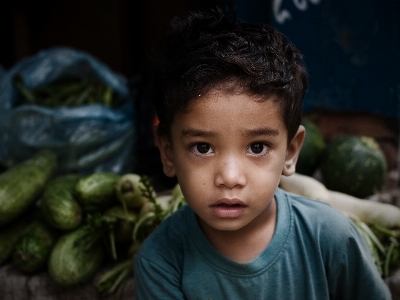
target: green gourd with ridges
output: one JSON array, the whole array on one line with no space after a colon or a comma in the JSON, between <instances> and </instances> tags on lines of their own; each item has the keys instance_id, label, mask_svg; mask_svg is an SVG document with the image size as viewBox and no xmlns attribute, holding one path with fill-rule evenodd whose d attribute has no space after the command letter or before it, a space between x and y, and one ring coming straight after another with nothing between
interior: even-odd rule
<instances>
[{"instance_id":1,"label":"green gourd with ridges","mask_svg":"<svg viewBox=\"0 0 400 300\"><path fill-rule=\"evenodd\" d=\"M10 258L15 245L21 235L26 229L32 220L24 215L13 221L12 223L8 224L0 229L0 265L6 262Z\"/></svg>"},{"instance_id":2,"label":"green gourd with ridges","mask_svg":"<svg viewBox=\"0 0 400 300\"><path fill-rule=\"evenodd\" d=\"M321 157L320 169L324 184L329 189L351 195L360 198L365 198L381 190L385 182L387 174L387 163L384 155L375 139L365 136L341 136L331 141L326 147Z\"/></svg>"},{"instance_id":3,"label":"green gourd with ridges","mask_svg":"<svg viewBox=\"0 0 400 300\"><path fill-rule=\"evenodd\" d=\"M45 269L50 252L56 241L58 236L58 232L42 220L37 219L31 223L27 229L21 235L15 245L13 250L12 259L14 266L19 270L26 273L35 273Z\"/></svg>"},{"instance_id":4,"label":"green gourd with ridges","mask_svg":"<svg viewBox=\"0 0 400 300\"><path fill-rule=\"evenodd\" d=\"M47 182L53 175L57 167L57 163L56 156L51 152L42 150L44 151L40 151L31 158L17 164L11 167L4 172L0 174L0 227L12 222L12 221L16 219L31 205L37 200L42 193Z\"/></svg>"},{"instance_id":5,"label":"green gourd with ridges","mask_svg":"<svg viewBox=\"0 0 400 300\"><path fill-rule=\"evenodd\" d=\"M82 206L85 212L102 211L106 209L114 204L119 204L116 195L115 187L120 177L120 175L110 172L98 172L84 177L80 179L76 185L74 194L76 198Z\"/></svg>"},{"instance_id":6,"label":"green gourd with ridges","mask_svg":"<svg viewBox=\"0 0 400 300\"><path fill-rule=\"evenodd\" d=\"M91 233L87 226L82 226L71 232L64 234L57 242L51 252L48 262L48 272L50 276L57 285L65 287L69 287L86 282L92 278L101 266L105 257L105 250L98 237L95 233Z\"/></svg>"},{"instance_id":7,"label":"green gourd with ridges","mask_svg":"<svg viewBox=\"0 0 400 300\"><path fill-rule=\"evenodd\" d=\"M41 202L41 209L43 217L51 226L61 230L72 230L78 227L82 223L83 217L83 212L80 205L74 196L75 187L82 175L76 174L67 174L58 177L50 181L45 187Z\"/></svg>"}]
</instances>

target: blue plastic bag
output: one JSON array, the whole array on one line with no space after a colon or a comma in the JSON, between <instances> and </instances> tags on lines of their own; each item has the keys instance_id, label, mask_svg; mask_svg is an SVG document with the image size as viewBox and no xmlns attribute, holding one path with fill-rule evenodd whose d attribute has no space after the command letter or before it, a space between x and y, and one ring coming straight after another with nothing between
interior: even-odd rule
<instances>
[{"instance_id":1,"label":"blue plastic bag","mask_svg":"<svg viewBox=\"0 0 400 300\"><path fill-rule=\"evenodd\" d=\"M57 154L59 163L59 173L77 172L84 174L102 171L108 171L122 174L132 170L136 134L134 123L134 95L128 87L126 79L122 76L115 73L92 56L84 52L68 48L52 48L25 59L15 65L0 78L0 162L7 167L32 156L39 149L51 149ZM99 104L84 105L76 107L70 107L48 108L36 105L17 105L19 94L13 83L13 76L20 74L24 83L27 87L33 89L47 85L56 80L65 77L73 77L91 80L96 79L110 86L123 100L123 104L116 109Z\"/></svg>"}]
</instances>

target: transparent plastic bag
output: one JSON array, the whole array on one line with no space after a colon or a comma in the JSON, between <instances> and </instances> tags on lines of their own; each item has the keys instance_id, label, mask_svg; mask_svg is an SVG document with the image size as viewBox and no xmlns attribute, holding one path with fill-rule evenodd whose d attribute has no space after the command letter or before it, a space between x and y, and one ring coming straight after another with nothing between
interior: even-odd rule
<instances>
[{"instance_id":1,"label":"transparent plastic bag","mask_svg":"<svg viewBox=\"0 0 400 300\"><path fill-rule=\"evenodd\" d=\"M59 163L59 173L77 172L85 174L100 171L110 171L118 173L124 173L132 170L136 134L135 127L134 94L128 87L127 80L87 53L68 48L52 48L25 59L15 65L0 78L0 162L6 166L10 166L33 155L39 149L51 149L57 154ZM16 105L20 95L13 83L13 79L16 74L21 75L24 83L28 88L33 89L47 85L60 78L71 77L92 80L96 79L110 86L123 100L122 105L116 109L100 104L83 105L74 107L65 107L49 108L37 105Z\"/></svg>"}]
</instances>

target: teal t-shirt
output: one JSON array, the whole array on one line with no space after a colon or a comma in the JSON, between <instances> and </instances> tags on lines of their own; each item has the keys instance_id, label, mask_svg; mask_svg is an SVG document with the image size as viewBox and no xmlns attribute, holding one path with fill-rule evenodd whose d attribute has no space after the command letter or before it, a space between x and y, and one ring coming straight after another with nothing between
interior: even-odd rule
<instances>
[{"instance_id":1,"label":"teal t-shirt","mask_svg":"<svg viewBox=\"0 0 400 300\"><path fill-rule=\"evenodd\" d=\"M266 249L257 257L250 262L243 264L233 261L214 248L205 236L199 226L194 212L186 205L164 221L151 236L145 240L134 260L134 276L136 299L253 299L297 299L301 300L346 299L352 300L361 299L391 299L389 289L380 276L364 241L350 219L327 204L288 193L278 188L275 194L277 205L277 224L272 240Z\"/></svg>"}]
</instances>

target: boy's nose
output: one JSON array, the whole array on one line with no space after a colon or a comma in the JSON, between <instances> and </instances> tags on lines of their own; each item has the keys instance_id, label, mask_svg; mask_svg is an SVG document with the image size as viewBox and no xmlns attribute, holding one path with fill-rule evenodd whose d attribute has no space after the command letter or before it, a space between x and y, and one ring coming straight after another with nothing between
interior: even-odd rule
<instances>
[{"instance_id":1,"label":"boy's nose","mask_svg":"<svg viewBox=\"0 0 400 300\"><path fill-rule=\"evenodd\" d=\"M234 157L228 157L221 160L217 167L217 170L215 178L215 186L224 186L230 189L237 187L244 187L246 184L246 179L245 175L244 168L239 160Z\"/></svg>"}]
</instances>

